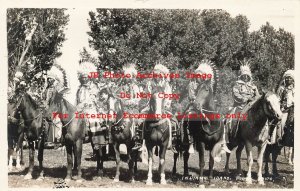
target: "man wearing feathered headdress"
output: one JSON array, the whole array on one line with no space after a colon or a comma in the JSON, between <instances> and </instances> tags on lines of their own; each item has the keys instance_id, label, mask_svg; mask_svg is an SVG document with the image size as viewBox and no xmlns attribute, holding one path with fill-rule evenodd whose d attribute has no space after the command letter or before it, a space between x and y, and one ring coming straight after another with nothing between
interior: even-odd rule
<instances>
[{"instance_id":1,"label":"man wearing feathered headdress","mask_svg":"<svg viewBox=\"0 0 300 191\"><path fill-rule=\"evenodd\" d=\"M289 128L294 126L294 117L294 92L295 94L294 70L287 70L284 74L277 90L277 93L280 98L281 105L281 109L283 113L282 119L280 125L277 126L277 130L275 128L272 134L271 142L273 143L277 140L284 143L284 145L287 145L293 147L294 141L293 139L294 135L293 128ZM283 134L287 134L283 137L282 136ZM283 139L285 140L280 140Z\"/></svg>"},{"instance_id":2,"label":"man wearing feathered headdress","mask_svg":"<svg viewBox=\"0 0 300 191\"><path fill-rule=\"evenodd\" d=\"M119 96L121 92L122 93L129 95L129 98L123 97L122 96L122 101L124 109L124 112L133 113L138 113L138 106L140 99L137 94L140 92L139 88L136 81L137 71L134 64L125 64L122 68L122 72L126 77L122 78L120 82L121 88L117 91ZM135 143L133 150L136 150L141 148L141 143L140 134L141 134L138 130L136 125L138 125L136 119L132 119L134 120L134 124L131 129L131 131L133 134L133 139Z\"/></svg>"},{"instance_id":3,"label":"man wearing feathered headdress","mask_svg":"<svg viewBox=\"0 0 300 191\"><path fill-rule=\"evenodd\" d=\"M245 107L247 104L247 108L252 104L254 100L260 96L256 85L254 83L253 84L251 71L248 63L244 63L240 66L240 70L239 74L238 79L233 87L233 95L234 103L232 109L231 107L229 113L237 113L242 111ZM234 119L231 119L226 123L230 125L225 127L228 127L229 133L233 138L235 137L238 130L237 128L237 124L232 124L234 123L238 123L238 121ZM228 134L226 134L226 141L228 144Z\"/></svg>"},{"instance_id":4,"label":"man wearing feathered headdress","mask_svg":"<svg viewBox=\"0 0 300 191\"><path fill-rule=\"evenodd\" d=\"M253 100L255 97L259 95L259 93L256 85L253 84L252 80L252 76L250 68L248 64L242 64L240 68L240 74L233 88L234 107L238 107L240 110L243 109L248 102Z\"/></svg>"},{"instance_id":5,"label":"man wearing feathered headdress","mask_svg":"<svg viewBox=\"0 0 300 191\"><path fill-rule=\"evenodd\" d=\"M52 99L55 92L57 92L61 94L64 94L69 91L69 82L66 75L65 70L60 66L56 64L54 64L48 72L47 70L47 78L45 84L46 88L44 92L43 91L43 96L45 100L45 106L47 107L50 103L51 97ZM62 141L63 143L62 136L62 125L63 127L61 120L58 118L53 118L52 121L55 127L53 130L54 132L54 142L57 143L56 147L62 146ZM37 77L41 75L42 74L37 74L36 78Z\"/></svg>"},{"instance_id":6,"label":"man wearing feathered headdress","mask_svg":"<svg viewBox=\"0 0 300 191\"><path fill-rule=\"evenodd\" d=\"M76 103L78 112L93 114L98 113L106 113L103 111L100 112L100 109L104 109L98 106L99 92L99 88L94 81L94 79L88 79L88 75L92 72L96 72L97 70L96 66L90 62L84 62L80 64L78 71L78 79L80 83L76 96ZM105 133L103 131L103 127L107 125L107 121L100 118L88 118L87 121L88 132L92 134L92 138L91 145L92 143L93 154L95 154L95 150L99 150L99 145L107 144L107 141L105 137Z\"/></svg>"},{"instance_id":7,"label":"man wearing feathered headdress","mask_svg":"<svg viewBox=\"0 0 300 191\"><path fill-rule=\"evenodd\" d=\"M196 98L197 91L198 87L199 84L205 80L206 81L212 85L209 87L214 88L212 87L213 85L214 73L212 69L207 63L203 62L201 62L198 67L195 71L194 74L198 74L203 75L203 74L207 75L211 75L211 78L208 78L204 79L199 77L200 78L192 78L188 85L188 96L190 104L188 105L186 111L183 113L188 113L190 109L194 109L191 107L193 106L192 104ZM190 133L189 127L187 127L187 131L189 142L189 153L194 153L194 145L193 147L194 142L193 137Z\"/></svg>"},{"instance_id":8,"label":"man wearing feathered headdress","mask_svg":"<svg viewBox=\"0 0 300 191\"><path fill-rule=\"evenodd\" d=\"M172 94L172 89L169 82L169 78L167 78L163 77L167 74L171 74L168 68L162 64L158 63L154 66L153 73L156 74L161 74L162 78L153 78L149 81L148 82L146 86L146 92L150 93L152 94L155 90L156 89L162 89L164 94ZM170 119L171 121L169 129L170 138L169 139L169 148L173 151L171 152L177 153L175 146L176 146L176 142L177 130L178 123L177 119L174 117ZM164 107L165 111L171 114L171 107L172 99L166 99L164 102L163 109ZM141 113L146 113L149 109L149 105L145 105L147 106L145 108L141 110Z\"/></svg>"}]
</instances>

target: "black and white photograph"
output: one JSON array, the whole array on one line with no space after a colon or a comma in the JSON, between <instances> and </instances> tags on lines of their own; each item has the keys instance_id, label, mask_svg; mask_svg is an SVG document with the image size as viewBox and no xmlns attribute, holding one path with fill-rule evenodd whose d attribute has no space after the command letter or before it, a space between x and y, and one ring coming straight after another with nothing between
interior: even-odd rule
<instances>
[{"instance_id":1,"label":"black and white photograph","mask_svg":"<svg viewBox=\"0 0 300 191\"><path fill-rule=\"evenodd\" d=\"M52 7L8 6L4 9L5 31L5 41L0 45L4 53L2 77L6 79L1 104L5 112L0 111L7 126L2 134L5 165L1 167L5 173L8 189L21 188L46 188L50 189L67 188L162 188L199 188L244 189L252 188L267 189L294 189L295 166L294 153L294 121L295 83L297 75L295 68L295 37L297 32L296 17L297 1L258 1L252 5L242 5L211 8L200 4L187 7L127 7L115 7L100 5L96 6ZM151 0L135 2L146 6ZM288 2L296 6L286 6Z\"/></svg>"}]
</instances>

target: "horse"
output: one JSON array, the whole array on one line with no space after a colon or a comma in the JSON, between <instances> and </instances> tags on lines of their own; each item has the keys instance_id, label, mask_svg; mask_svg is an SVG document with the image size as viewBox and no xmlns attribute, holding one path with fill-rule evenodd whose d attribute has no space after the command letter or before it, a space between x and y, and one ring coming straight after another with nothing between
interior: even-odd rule
<instances>
[{"instance_id":1,"label":"horse","mask_svg":"<svg viewBox=\"0 0 300 191\"><path fill-rule=\"evenodd\" d=\"M118 98L111 94L110 94L108 98L109 110L110 115L116 117L111 117L109 121L110 126L112 143L114 148L116 159L116 174L113 181L115 182L119 182L120 170L121 155L120 150L120 145L125 143L127 150L127 154L129 170L129 174L130 182L133 183L135 182L135 178L137 171L137 165L138 151L133 151L132 148L134 147L133 134L133 130L136 124L133 118L124 118L124 110L122 101Z\"/></svg>"},{"instance_id":2,"label":"horse","mask_svg":"<svg viewBox=\"0 0 300 191\"><path fill-rule=\"evenodd\" d=\"M242 112L247 115L247 120L239 121L235 126L237 129L236 136L230 136L229 140L229 148L233 148L238 146L236 151L237 167L237 172L242 174L241 167L241 153L244 146L246 147L248 170L246 180L246 184L252 184L251 172L253 161L252 152L252 148L257 145L258 149L258 160L257 158L258 166L258 183L264 185L264 180L262 176L262 171L263 155L267 144L268 138L268 129L266 129L265 125L267 121L271 121L275 124L281 119L282 113L280 109L280 104L279 99L277 95L271 92L267 92L258 97L249 105L244 108ZM228 171L229 169L229 160L230 154L227 153L225 170Z\"/></svg>"},{"instance_id":3,"label":"horse","mask_svg":"<svg viewBox=\"0 0 300 191\"><path fill-rule=\"evenodd\" d=\"M279 174L278 173L277 167L277 163L276 163L278 155L280 154L281 150L284 146L291 147L292 153L290 150L289 155L290 158L293 151L294 141L294 106L293 106L287 111L289 112L285 114L287 115L287 120L281 121L281 123L278 123L274 132L273 133L277 138L277 140L275 140L275 143L271 143L267 145L264 156L265 166L265 175L267 176L271 175L269 173L269 165L268 167L269 159L270 155L272 155L272 174L275 179L279 179L281 178ZM281 131L276 132L276 131L279 127ZM280 133L280 135L276 135L276 133ZM290 164L291 160L289 157L289 162Z\"/></svg>"},{"instance_id":4,"label":"horse","mask_svg":"<svg viewBox=\"0 0 300 191\"><path fill-rule=\"evenodd\" d=\"M70 181L72 178L72 166L77 172L77 182L82 182L81 162L82 152L82 148L83 140L85 137L86 121L81 119L75 119L77 110L76 107L69 103L67 100L63 98L63 95L55 91L49 102L49 106L47 109L47 117L52 116L53 119L56 114L67 114L68 117L64 117L60 118L62 125L62 133L63 141L65 145L67 153L67 174L64 181ZM73 154L74 156L74 164L73 161Z\"/></svg>"},{"instance_id":5,"label":"horse","mask_svg":"<svg viewBox=\"0 0 300 191\"><path fill-rule=\"evenodd\" d=\"M19 116L19 112L15 112L17 105L17 103L9 102L7 106L8 112L8 120L7 131L8 151L9 171L12 170L13 160L14 156L16 159L16 168L18 169L22 169L21 164L24 164L23 159L23 149L22 145L24 137L24 128L25 128L20 115Z\"/></svg>"},{"instance_id":6,"label":"horse","mask_svg":"<svg viewBox=\"0 0 300 191\"><path fill-rule=\"evenodd\" d=\"M38 180L42 180L44 178L43 163L43 157L44 145L48 130L49 130L48 126L43 116L43 109L36 102L28 93L24 93L19 100L16 109L17 112L19 112L24 120L24 125L25 127L23 131L25 140L28 141L29 151L29 168L27 173L23 179L32 179L32 175L34 164L34 158L35 150L36 146L38 149L39 173Z\"/></svg>"},{"instance_id":7,"label":"horse","mask_svg":"<svg viewBox=\"0 0 300 191\"><path fill-rule=\"evenodd\" d=\"M199 153L199 184L202 184L204 182L203 173L205 163L204 160L204 154L205 150L209 150L210 154L209 157L209 176L208 178L210 183L213 176L213 171L214 161L219 158L221 151L222 138L224 134L224 126L222 122L222 118L216 108L216 104L214 100L216 89L216 82L218 79L217 71L212 63L208 62L201 62L199 67L208 68L213 74L213 81L209 80L204 80L199 83L196 90L196 95L195 100L191 101L188 106L184 114L187 115L187 119L183 118L182 123L182 132L184 137L180 140L183 140L182 146L183 150L184 162L184 176L188 176L188 160L189 158L188 147L184 142L187 137L187 129L189 129L189 133L193 138L196 145L196 149ZM174 154L174 161L173 174L176 173L176 160L179 154ZM197 119L190 119L189 116L197 114Z\"/></svg>"},{"instance_id":8,"label":"horse","mask_svg":"<svg viewBox=\"0 0 300 191\"><path fill-rule=\"evenodd\" d=\"M160 161L159 166L160 180L160 184L167 184L165 177L165 157L169 142L170 131L169 130L171 123L170 119L166 118L162 119L154 117L154 119L147 117L144 123L144 134L145 144L147 149L148 155L148 175L146 183L148 185L152 185L152 177L153 155L153 147L159 147L159 157ZM165 111L163 107L165 99L158 96L159 92L159 88L157 92L153 92L150 99L149 104L150 108L147 115L159 115L164 114Z\"/></svg>"}]
</instances>

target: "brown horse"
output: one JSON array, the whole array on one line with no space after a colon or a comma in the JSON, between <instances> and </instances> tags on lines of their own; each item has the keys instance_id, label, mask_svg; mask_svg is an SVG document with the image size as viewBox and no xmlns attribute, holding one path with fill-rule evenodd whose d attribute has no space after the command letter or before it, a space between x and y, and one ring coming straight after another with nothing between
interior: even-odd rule
<instances>
[{"instance_id":1,"label":"brown horse","mask_svg":"<svg viewBox=\"0 0 300 191\"><path fill-rule=\"evenodd\" d=\"M13 157L16 157L16 167L17 169L21 169L21 164L23 164L23 149L22 145L24 137L24 125L21 119L19 112L16 112L18 105L16 104L21 103L17 101L17 103L11 102L9 102L7 107L8 111L8 120L7 131L8 151L9 171L12 170Z\"/></svg>"},{"instance_id":2,"label":"brown horse","mask_svg":"<svg viewBox=\"0 0 300 191\"><path fill-rule=\"evenodd\" d=\"M86 125L86 121L81 119L76 119L75 117L76 107L71 104L63 98L61 94L56 91L50 100L50 104L47 110L47 116L53 116L54 112L62 114L68 114L68 118L61 118L62 126L63 124L62 130L62 134L67 153L67 175L65 179L66 181L70 181L72 177L72 166L77 172L77 181L80 182L82 181L81 163L82 149L83 140L85 136ZM74 164L73 161L73 154L74 156Z\"/></svg>"},{"instance_id":3,"label":"brown horse","mask_svg":"<svg viewBox=\"0 0 300 191\"><path fill-rule=\"evenodd\" d=\"M135 175L137 171L137 157L138 151L136 150L137 151L132 150L133 146L134 146L133 135L133 127L134 129L136 124L133 118L124 118L123 114L124 114L123 104L122 103L120 99L115 97L111 94L110 95L108 99L109 107L109 113L113 116L115 113L116 117L114 118L110 118L111 127L111 133L112 141L114 148L116 156L116 174L114 180L114 182L119 182L120 170L121 155L120 150L120 146L121 144L125 144L127 149L127 153L129 170L129 174L130 182L134 183L135 181Z\"/></svg>"},{"instance_id":4,"label":"brown horse","mask_svg":"<svg viewBox=\"0 0 300 191\"><path fill-rule=\"evenodd\" d=\"M289 109L287 114L286 112L287 118L286 122L281 121L281 122L277 124L280 127L275 127L277 131L277 128L281 128L282 135L278 135L278 138L274 144L268 144L266 148L264 156L265 166L265 176L269 176L269 164L268 166L270 154L272 157L272 176L277 179L281 179L282 177L278 174L277 165L277 158L280 153L283 146L293 147L291 148L294 149L294 106L290 107Z\"/></svg>"},{"instance_id":5,"label":"brown horse","mask_svg":"<svg viewBox=\"0 0 300 191\"><path fill-rule=\"evenodd\" d=\"M32 175L34 164L34 156L35 152L34 152L37 147L38 153L39 169L40 171L38 179L44 179L43 162L43 157L44 145L47 133L49 129L47 124L43 117L43 110L28 93L24 93L21 97L17 106L16 111L21 113L21 115L24 120L24 139L28 141L29 149L29 168L27 173L24 178L27 179L32 179Z\"/></svg>"},{"instance_id":6,"label":"brown horse","mask_svg":"<svg viewBox=\"0 0 300 191\"><path fill-rule=\"evenodd\" d=\"M267 143L268 137L268 133L265 133L265 125L267 121L277 121L281 119L282 113L280 109L280 104L279 99L276 94L269 92L265 93L254 101L249 108L241 112L247 114L247 120L241 121L237 124L237 131L236 136L230 138L229 148L233 148L239 146L236 152L237 164L237 169L238 173L241 173L241 153L244 146L246 147L248 170L246 180L247 185L252 183L251 173L252 163L253 165L252 149L254 146L258 146L258 160L257 158L258 166L258 180L259 184L264 184L264 180L262 176L262 172L263 156ZM225 170L228 171L229 167L229 160L230 154L227 154L227 158Z\"/></svg>"},{"instance_id":7,"label":"brown horse","mask_svg":"<svg viewBox=\"0 0 300 191\"><path fill-rule=\"evenodd\" d=\"M159 148L159 157L160 161L159 165L160 181L161 184L166 184L165 173L165 156L169 141L169 130L171 122L168 118L163 119L157 118L152 119L150 118L146 118L144 128L144 138L148 153L148 178L146 184L148 185L152 185L152 177L153 155L153 147L158 146ZM165 112L164 107L163 109L165 99L158 96L159 92L156 92L152 94L149 104L150 108L148 114L164 114Z\"/></svg>"},{"instance_id":8,"label":"brown horse","mask_svg":"<svg viewBox=\"0 0 300 191\"><path fill-rule=\"evenodd\" d=\"M209 73L213 74L213 78L209 80L202 80L197 82L197 87L195 90L195 100L191 100L186 111L183 113L188 117L184 117L182 121L181 133L182 135L181 141L178 146L182 148L184 159L184 176L188 176L188 160L189 158L188 145L184 143L187 142L188 133L193 137L196 149L199 153L199 184L202 184L204 182L203 173L205 163L204 160L204 154L205 150L209 150L210 154L209 157L209 182L213 177L213 170L214 162L220 154L222 150L221 144L222 144L224 132L224 126L222 122L222 118L216 108L215 97L216 90L218 78L218 72L213 63L205 60L200 63L199 68L206 69ZM177 173L176 172L176 161L178 157L178 154L174 154L174 161L173 174ZM188 118L193 115L197 115L197 118Z\"/></svg>"}]
</instances>

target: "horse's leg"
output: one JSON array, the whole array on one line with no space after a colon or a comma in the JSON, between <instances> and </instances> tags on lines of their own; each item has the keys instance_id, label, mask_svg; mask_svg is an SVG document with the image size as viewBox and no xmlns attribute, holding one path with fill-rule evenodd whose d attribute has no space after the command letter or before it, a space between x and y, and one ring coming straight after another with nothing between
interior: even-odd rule
<instances>
[{"instance_id":1,"label":"horse's leg","mask_svg":"<svg viewBox=\"0 0 300 191\"><path fill-rule=\"evenodd\" d=\"M43 162L43 158L44 146L44 138L41 140L40 140L38 144L39 144L38 147L38 155L39 167L40 173L38 179L39 180L43 180L44 178Z\"/></svg>"},{"instance_id":2,"label":"horse's leg","mask_svg":"<svg viewBox=\"0 0 300 191\"><path fill-rule=\"evenodd\" d=\"M267 145L265 150L264 157L265 165L264 169L265 171L265 176L269 176L269 164L268 166L269 161L269 157L272 151L272 149L273 145Z\"/></svg>"},{"instance_id":3,"label":"horse's leg","mask_svg":"<svg viewBox=\"0 0 300 191\"><path fill-rule=\"evenodd\" d=\"M119 145L120 144L116 143L114 144L114 148L116 156L116 174L114 180L114 182L119 182L120 170L120 159L121 161L120 156Z\"/></svg>"},{"instance_id":4,"label":"horse's leg","mask_svg":"<svg viewBox=\"0 0 300 191\"><path fill-rule=\"evenodd\" d=\"M277 158L280 153L280 152L282 148L283 147L280 147L276 145L274 145L272 153L272 165L273 169L272 167L273 175L275 177L279 177L279 175L277 169Z\"/></svg>"},{"instance_id":5,"label":"horse's leg","mask_svg":"<svg viewBox=\"0 0 300 191\"><path fill-rule=\"evenodd\" d=\"M134 176L136 176L137 172L137 165L138 155L138 151L134 151L135 154L133 155L135 156L134 161L135 165L134 166Z\"/></svg>"},{"instance_id":6,"label":"horse's leg","mask_svg":"<svg viewBox=\"0 0 300 191\"><path fill-rule=\"evenodd\" d=\"M237 168L237 175L239 176L243 176L243 172L241 166L241 157L242 151L244 147L244 145L238 145L236 152Z\"/></svg>"},{"instance_id":7,"label":"horse's leg","mask_svg":"<svg viewBox=\"0 0 300 191\"><path fill-rule=\"evenodd\" d=\"M148 146L147 144L148 158L148 172L146 184L148 185L152 185L152 174L153 158L153 154L152 150L153 148L152 146Z\"/></svg>"},{"instance_id":8,"label":"horse's leg","mask_svg":"<svg viewBox=\"0 0 300 191\"><path fill-rule=\"evenodd\" d=\"M22 133L19 137L17 145L17 152L16 167L17 169L21 169L22 168L21 165L21 163L22 165L24 161L23 160L23 147L24 133Z\"/></svg>"},{"instance_id":9,"label":"horse's leg","mask_svg":"<svg viewBox=\"0 0 300 191\"><path fill-rule=\"evenodd\" d=\"M99 180L101 180L103 176L103 153L101 145L100 148L96 149L95 150L96 157L97 163L97 170L96 168L97 178Z\"/></svg>"},{"instance_id":10,"label":"horse's leg","mask_svg":"<svg viewBox=\"0 0 300 191\"><path fill-rule=\"evenodd\" d=\"M248 170L246 179L246 183L248 184L252 184L251 171L253 162L252 151L252 147L251 143L248 142L246 145L247 161L248 166Z\"/></svg>"},{"instance_id":11,"label":"horse's leg","mask_svg":"<svg viewBox=\"0 0 300 191\"><path fill-rule=\"evenodd\" d=\"M76 142L75 144L74 153L74 158L77 163L77 178L76 182L82 182L82 177L81 162L82 152L82 148L83 140L79 138Z\"/></svg>"},{"instance_id":12,"label":"horse's leg","mask_svg":"<svg viewBox=\"0 0 300 191\"><path fill-rule=\"evenodd\" d=\"M13 151L14 153L13 149L9 148L8 151L8 158L9 162L8 167L8 171L11 171L13 167Z\"/></svg>"},{"instance_id":13,"label":"horse's leg","mask_svg":"<svg viewBox=\"0 0 300 191\"><path fill-rule=\"evenodd\" d=\"M165 177L165 156L167 148L167 145L163 145L161 146L160 147L159 154L160 162L159 166L160 180L160 184L166 185L167 183Z\"/></svg>"},{"instance_id":14,"label":"horse's leg","mask_svg":"<svg viewBox=\"0 0 300 191\"><path fill-rule=\"evenodd\" d=\"M135 179L134 168L134 162L132 154L132 150L130 149L128 145L126 145L127 149L128 159L129 175L130 181L131 183L135 183Z\"/></svg>"},{"instance_id":15,"label":"horse's leg","mask_svg":"<svg viewBox=\"0 0 300 191\"><path fill-rule=\"evenodd\" d=\"M266 144L264 144L258 147L258 156L257 160L258 166L258 174L257 172L258 179L258 183L262 185L264 185L264 179L262 175L262 171L263 159L264 153L266 146Z\"/></svg>"},{"instance_id":16,"label":"horse's leg","mask_svg":"<svg viewBox=\"0 0 300 191\"><path fill-rule=\"evenodd\" d=\"M22 162L21 156L22 150L21 149L17 151L16 162L16 168L20 170L22 168L21 165L21 160Z\"/></svg>"},{"instance_id":17,"label":"horse's leg","mask_svg":"<svg viewBox=\"0 0 300 191\"><path fill-rule=\"evenodd\" d=\"M65 147L66 147L67 155L67 175L65 179L66 182L69 182L70 181L72 177L72 173L73 159L73 145L71 144L66 144Z\"/></svg>"},{"instance_id":18,"label":"horse's leg","mask_svg":"<svg viewBox=\"0 0 300 191\"><path fill-rule=\"evenodd\" d=\"M209 177L209 181L210 183L212 178L213 180L213 173L214 159L210 151L209 164L209 175L208 179Z\"/></svg>"},{"instance_id":19,"label":"horse's leg","mask_svg":"<svg viewBox=\"0 0 300 191\"><path fill-rule=\"evenodd\" d=\"M293 161L294 149L293 147L289 147L288 151L289 149L289 154L288 158L290 166L291 165L293 165Z\"/></svg>"},{"instance_id":20,"label":"horse's leg","mask_svg":"<svg viewBox=\"0 0 300 191\"><path fill-rule=\"evenodd\" d=\"M205 146L203 142L200 142L199 145L199 170L200 168L199 173L199 184L203 184L204 182L203 172L205 164L204 157L205 150Z\"/></svg>"},{"instance_id":21,"label":"horse's leg","mask_svg":"<svg viewBox=\"0 0 300 191\"><path fill-rule=\"evenodd\" d=\"M32 175L34 164L34 153L35 155L34 147L34 143L32 143L34 142L30 143L28 148L29 150L29 168L27 173L24 178L25 179L32 179Z\"/></svg>"},{"instance_id":22,"label":"horse's leg","mask_svg":"<svg viewBox=\"0 0 300 191\"><path fill-rule=\"evenodd\" d=\"M226 159L225 170L224 171L227 176L230 174L229 165L230 156L231 154L230 153L226 153Z\"/></svg>"},{"instance_id":23,"label":"horse's leg","mask_svg":"<svg viewBox=\"0 0 300 191\"><path fill-rule=\"evenodd\" d=\"M179 154L180 153L174 153L173 158L173 163L172 176L175 176L177 171L176 167L177 161Z\"/></svg>"},{"instance_id":24,"label":"horse's leg","mask_svg":"<svg viewBox=\"0 0 300 191\"><path fill-rule=\"evenodd\" d=\"M189 176L188 166L188 162L190 154L188 151L186 151L183 153L184 165L184 176Z\"/></svg>"}]
</instances>

